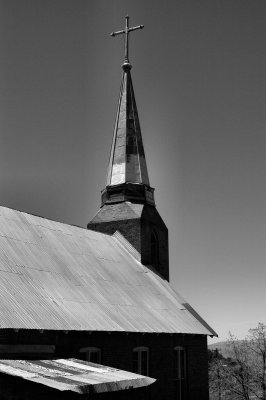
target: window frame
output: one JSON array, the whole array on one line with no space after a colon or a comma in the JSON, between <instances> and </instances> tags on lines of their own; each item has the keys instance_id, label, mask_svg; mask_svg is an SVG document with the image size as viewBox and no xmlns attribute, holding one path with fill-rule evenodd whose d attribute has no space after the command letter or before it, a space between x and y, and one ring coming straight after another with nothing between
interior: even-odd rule
<instances>
[{"instance_id":1,"label":"window frame","mask_svg":"<svg viewBox=\"0 0 266 400\"><path fill-rule=\"evenodd\" d=\"M159 240L157 232L153 229L151 233L150 241L151 249L151 265L156 268L158 269L159 265L159 258L160 254L159 245Z\"/></svg>"},{"instance_id":2,"label":"window frame","mask_svg":"<svg viewBox=\"0 0 266 400\"><path fill-rule=\"evenodd\" d=\"M90 360L91 356L91 354L97 354L97 362L94 363L97 364L101 364L102 353L101 348L92 346L90 346L86 347L80 348L79 353L85 353L86 355L86 361L88 362L92 362L92 363L94 362Z\"/></svg>"},{"instance_id":3,"label":"window frame","mask_svg":"<svg viewBox=\"0 0 266 400\"><path fill-rule=\"evenodd\" d=\"M176 392L176 398L179 400L185 400L187 397L187 349L183 346L178 345L174 347L175 366L175 370ZM183 353L183 356L180 355Z\"/></svg>"},{"instance_id":4,"label":"window frame","mask_svg":"<svg viewBox=\"0 0 266 400\"><path fill-rule=\"evenodd\" d=\"M177 352L176 359L176 369L177 375L176 379L179 380L183 380L187 379L187 371L186 348L182 346L175 346L174 349L175 352ZM182 364L182 360L180 356L182 350L183 354L183 365L180 364Z\"/></svg>"},{"instance_id":5,"label":"window frame","mask_svg":"<svg viewBox=\"0 0 266 400\"><path fill-rule=\"evenodd\" d=\"M138 347L134 347L132 351L133 353L137 353L137 369L133 366L134 372L139 374L142 375L149 376L150 370L150 351L149 347L143 346L136 346ZM145 351L146 355L146 365L145 368L142 364L143 360L141 356Z\"/></svg>"}]
</instances>

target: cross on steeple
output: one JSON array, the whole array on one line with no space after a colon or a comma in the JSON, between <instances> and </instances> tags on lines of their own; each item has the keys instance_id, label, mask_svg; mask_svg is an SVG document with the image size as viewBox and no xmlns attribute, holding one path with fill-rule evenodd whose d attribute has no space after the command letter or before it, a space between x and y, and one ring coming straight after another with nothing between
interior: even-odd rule
<instances>
[{"instance_id":1,"label":"cross on steeple","mask_svg":"<svg viewBox=\"0 0 266 400\"><path fill-rule=\"evenodd\" d=\"M129 55L128 57L129 49L129 33L135 30L142 29L144 28L144 25L141 25L134 27L129 28L129 16L126 16L126 26L124 30L121 30L116 32L112 32L110 35L114 37L115 36L122 34L125 34L125 59L124 64L130 66L129 61Z\"/></svg>"}]
</instances>

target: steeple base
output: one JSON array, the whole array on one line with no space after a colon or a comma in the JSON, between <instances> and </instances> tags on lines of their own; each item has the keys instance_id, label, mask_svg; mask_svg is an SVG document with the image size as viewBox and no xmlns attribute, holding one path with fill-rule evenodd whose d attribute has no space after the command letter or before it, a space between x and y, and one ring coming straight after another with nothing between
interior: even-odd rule
<instances>
[{"instance_id":1,"label":"steeple base","mask_svg":"<svg viewBox=\"0 0 266 400\"><path fill-rule=\"evenodd\" d=\"M116 185L108 186L101 192L101 207L106 204L111 204L123 202L128 201L134 203L143 204L147 204L155 206L154 195L154 189L146 185L134 183L127 182L120 184Z\"/></svg>"},{"instance_id":2,"label":"steeple base","mask_svg":"<svg viewBox=\"0 0 266 400\"><path fill-rule=\"evenodd\" d=\"M96 215L87 225L88 229L107 234L112 235L118 230L130 244L136 249L140 256L141 263L157 272L167 280L169 280L168 237L168 230L157 210L155 207L147 204L139 204L127 201L114 204L106 204L102 206ZM115 268L115 263L113 263Z\"/></svg>"}]
</instances>

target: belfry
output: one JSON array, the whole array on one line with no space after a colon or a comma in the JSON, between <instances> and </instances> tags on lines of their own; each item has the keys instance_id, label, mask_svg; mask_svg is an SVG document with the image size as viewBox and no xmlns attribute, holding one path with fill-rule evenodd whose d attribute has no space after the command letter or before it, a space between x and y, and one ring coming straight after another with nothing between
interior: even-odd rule
<instances>
[{"instance_id":1,"label":"belfry","mask_svg":"<svg viewBox=\"0 0 266 400\"><path fill-rule=\"evenodd\" d=\"M110 234L119 231L140 254L140 261L144 264L152 267L165 278L169 280L168 251L168 230L155 207L154 190L150 185L137 108L131 76L131 70L132 66L129 61L129 33L138 29L142 29L144 25L128 28L129 17L127 15L125 29L111 34L113 36L125 34L125 57L122 66L122 78L111 151L107 173L106 185L101 194L101 208L94 218L90 221L87 228Z\"/></svg>"}]
</instances>

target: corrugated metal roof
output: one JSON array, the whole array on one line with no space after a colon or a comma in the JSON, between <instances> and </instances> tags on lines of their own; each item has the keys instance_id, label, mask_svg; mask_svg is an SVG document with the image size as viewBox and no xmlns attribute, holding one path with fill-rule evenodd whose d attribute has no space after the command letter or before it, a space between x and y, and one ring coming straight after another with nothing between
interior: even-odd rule
<instances>
[{"instance_id":1,"label":"corrugated metal roof","mask_svg":"<svg viewBox=\"0 0 266 400\"><path fill-rule=\"evenodd\" d=\"M137 261L141 261L141 256L139 252L135 249L131 243L129 243L127 239L118 231L116 231L113 235L113 237L117 239L117 241L121 243L121 244Z\"/></svg>"},{"instance_id":2,"label":"corrugated metal roof","mask_svg":"<svg viewBox=\"0 0 266 400\"><path fill-rule=\"evenodd\" d=\"M0 373L4 373L10 375L18 377L63 391L71 391L83 394L87 394L109 392L147 386L155 382L155 379L125 371L75 359L55 359L53 360L34 360L30 361L22 360L0 360Z\"/></svg>"},{"instance_id":3,"label":"corrugated metal roof","mask_svg":"<svg viewBox=\"0 0 266 400\"><path fill-rule=\"evenodd\" d=\"M57 222L6 208L0 206L0 329L14 328L19 329L113 331L172 333L216 334L171 287L168 282L136 260L130 246L126 246L118 235L112 236Z\"/></svg>"}]
</instances>

